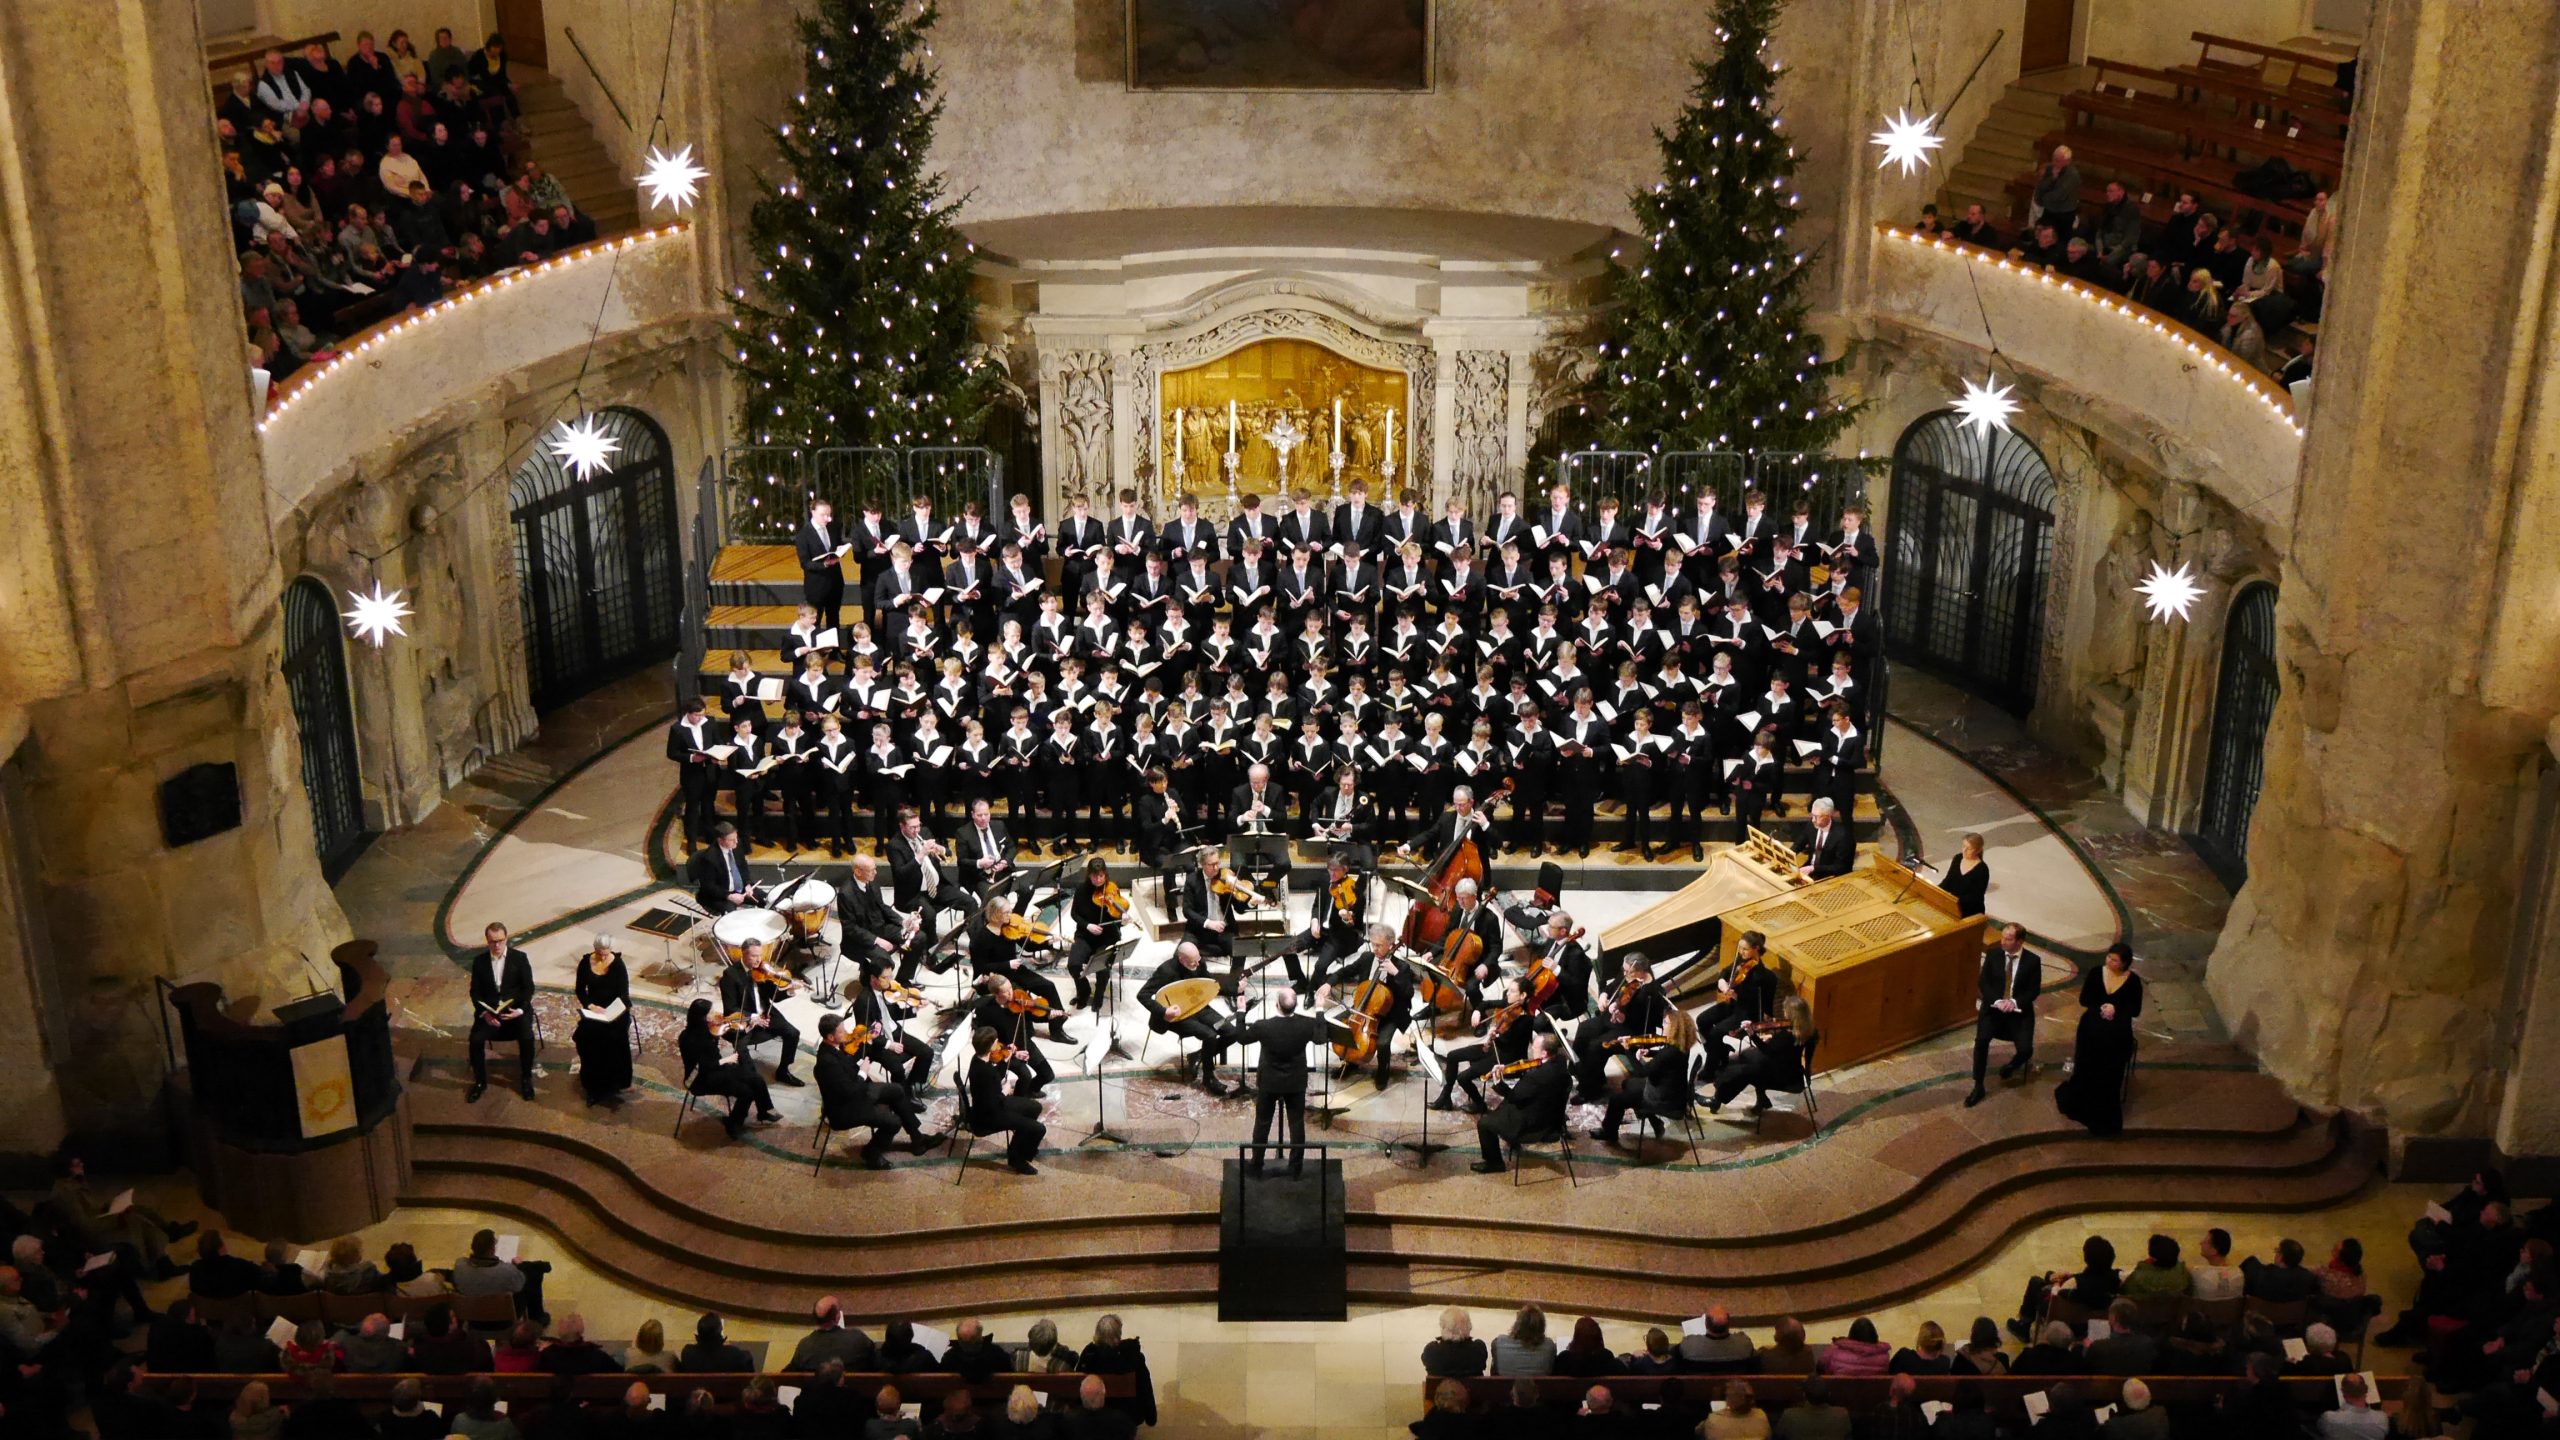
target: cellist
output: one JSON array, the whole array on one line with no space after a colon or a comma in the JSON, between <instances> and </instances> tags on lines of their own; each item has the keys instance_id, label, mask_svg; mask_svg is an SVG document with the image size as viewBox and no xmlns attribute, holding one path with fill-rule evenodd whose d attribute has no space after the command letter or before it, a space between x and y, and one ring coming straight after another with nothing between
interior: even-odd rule
<instances>
[{"instance_id":1,"label":"cellist","mask_svg":"<svg viewBox=\"0 0 2560 1440\"><path fill-rule=\"evenodd\" d=\"M1397 933L1381 923L1368 928L1368 952L1350 958L1320 982L1314 998L1319 1007L1329 1004L1335 984L1352 987L1346 1004L1355 1009L1363 1009L1361 989L1373 980L1388 992L1382 1006L1372 1016L1376 1088L1382 1092L1389 1084L1392 1040L1411 1021L1414 1002L1413 974L1396 958ZM1336 1079L1348 1079L1357 1073L1358 1059L1347 1045L1337 1043L1336 1050L1346 1062L1337 1070Z\"/></svg>"}]
</instances>

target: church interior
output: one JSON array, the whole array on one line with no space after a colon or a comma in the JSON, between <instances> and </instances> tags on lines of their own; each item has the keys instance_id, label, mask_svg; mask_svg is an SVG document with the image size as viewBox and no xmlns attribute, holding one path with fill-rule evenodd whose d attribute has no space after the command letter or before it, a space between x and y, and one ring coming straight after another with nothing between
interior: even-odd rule
<instances>
[{"instance_id":1,"label":"church interior","mask_svg":"<svg viewBox=\"0 0 2560 1440\"><path fill-rule=\"evenodd\" d=\"M0 849L0 1431L14 1437L1564 1436L2508 1437L2559 1432L2560 923L2560 595L2539 571L2560 546L2560 28L2542 0L13 0L0 15L1 484ZM2509 316L2506 341L2437 348L2444 316Z\"/></svg>"}]
</instances>

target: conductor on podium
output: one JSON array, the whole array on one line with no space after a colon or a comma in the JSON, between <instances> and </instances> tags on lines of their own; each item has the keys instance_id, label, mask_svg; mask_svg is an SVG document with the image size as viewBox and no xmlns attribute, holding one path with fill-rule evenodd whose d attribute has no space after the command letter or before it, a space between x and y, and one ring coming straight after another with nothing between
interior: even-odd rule
<instances>
[{"instance_id":1,"label":"conductor on podium","mask_svg":"<svg viewBox=\"0 0 2560 1440\"><path fill-rule=\"evenodd\" d=\"M1284 989L1274 993L1275 1014L1243 1026L1233 1033L1235 1043L1260 1045L1256 1074L1254 1142L1244 1173L1260 1177L1275 1110L1283 1112L1288 1130L1290 1177L1302 1174L1309 1047L1324 1039L1324 1024L1313 1016L1297 1014L1297 992Z\"/></svg>"}]
</instances>

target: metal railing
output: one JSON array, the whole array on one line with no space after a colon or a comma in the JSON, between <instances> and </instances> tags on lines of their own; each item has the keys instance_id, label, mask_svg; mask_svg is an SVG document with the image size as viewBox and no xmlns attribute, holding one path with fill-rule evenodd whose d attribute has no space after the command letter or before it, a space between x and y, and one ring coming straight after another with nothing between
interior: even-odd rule
<instances>
[{"instance_id":1,"label":"metal railing","mask_svg":"<svg viewBox=\"0 0 2560 1440\"><path fill-rule=\"evenodd\" d=\"M891 523L906 517L917 494L932 499L936 515L954 519L968 500L978 500L989 517L1002 513L1003 468L1000 457L984 447L730 447L719 452L712 492L705 497L717 515L721 543L786 544L814 499L827 499L849 524L865 503L876 504Z\"/></svg>"},{"instance_id":2,"label":"metal railing","mask_svg":"<svg viewBox=\"0 0 2560 1440\"><path fill-rule=\"evenodd\" d=\"M1630 517L1639 511L1649 496L1659 494L1675 513L1685 513L1701 489L1712 489L1726 514L1739 514L1744 493L1756 489L1766 496L1772 513L1783 517L1794 500L1802 498L1810 505L1813 524L1822 530L1836 527L1842 507L1867 504L1866 481L1876 462L1870 459L1791 452L1589 450L1566 453L1555 460L1551 479L1567 484L1576 503L1593 508L1602 498L1614 498Z\"/></svg>"}]
</instances>

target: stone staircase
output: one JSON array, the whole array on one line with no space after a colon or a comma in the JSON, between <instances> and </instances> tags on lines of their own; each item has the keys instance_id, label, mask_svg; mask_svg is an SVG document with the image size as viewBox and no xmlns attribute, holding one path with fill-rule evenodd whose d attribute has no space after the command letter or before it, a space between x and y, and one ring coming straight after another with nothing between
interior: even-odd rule
<instances>
[{"instance_id":1,"label":"stone staircase","mask_svg":"<svg viewBox=\"0 0 2560 1440\"><path fill-rule=\"evenodd\" d=\"M1978 125L1935 200L1944 223L1960 219L1967 205L1979 202L2003 233L2013 233L2024 211L2007 186L2031 173L2043 157L2036 151L2040 137L2066 124L2059 96L2088 86L2093 74L2082 67L2068 66L2026 74L2011 84Z\"/></svg>"},{"instance_id":2,"label":"stone staircase","mask_svg":"<svg viewBox=\"0 0 2560 1440\"><path fill-rule=\"evenodd\" d=\"M564 186L578 208L594 220L599 234L609 235L638 228L641 222L640 202L633 179L615 162L557 77L519 62L513 66L532 156Z\"/></svg>"}]
</instances>

